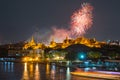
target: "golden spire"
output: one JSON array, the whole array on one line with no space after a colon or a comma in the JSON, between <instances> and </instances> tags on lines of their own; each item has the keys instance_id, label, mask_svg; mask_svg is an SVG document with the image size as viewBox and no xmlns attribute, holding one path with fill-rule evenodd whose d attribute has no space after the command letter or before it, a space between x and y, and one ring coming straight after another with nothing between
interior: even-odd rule
<instances>
[{"instance_id":1,"label":"golden spire","mask_svg":"<svg viewBox=\"0 0 120 80\"><path fill-rule=\"evenodd\" d=\"M36 45L33 35L29 44L31 45L35 45L35 43Z\"/></svg>"},{"instance_id":2,"label":"golden spire","mask_svg":"<svg viewBox=\"0 0 120 80\"><path fill-rule=\"evenodd\" d=\"M34 37L32 35L31 42L35 42L34 39Z\"/></svg>"}]
</instances>

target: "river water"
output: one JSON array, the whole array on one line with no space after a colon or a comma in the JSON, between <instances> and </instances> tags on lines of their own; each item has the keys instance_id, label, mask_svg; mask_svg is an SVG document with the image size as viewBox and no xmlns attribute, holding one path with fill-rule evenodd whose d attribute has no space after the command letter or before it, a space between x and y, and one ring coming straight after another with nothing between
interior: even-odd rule
<instances>
[{"instance_id":1,"label":"river water","mask_svg":"<svg viewBox=\"0 0 120 80\"><path fill-rule=\"evenodd\" d=\"M54 64L50 64L52 65L48 64L32 63L22 63L6 62L0 62L0 80L102 80L104 79L99 79L87 78L78 76L74 76L70 74L70 69L69 67L65 68L61 67L58 67Z\"/></svg>"}]
</instances>

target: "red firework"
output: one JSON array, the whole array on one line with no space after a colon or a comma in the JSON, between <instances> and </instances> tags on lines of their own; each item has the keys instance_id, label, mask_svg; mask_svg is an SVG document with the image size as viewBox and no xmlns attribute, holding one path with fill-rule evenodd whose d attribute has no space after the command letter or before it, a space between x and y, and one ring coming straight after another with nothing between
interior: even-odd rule
<instances>
[{"instance_id":1,"label":"red firework","mask_svg":"<svg viewBox=\"0 0 120 80\"><path fill-rule=\"evenodd\" d=\"M65 28L60 29L56 28L53 28L53 33L50 37L50 39L54 38L56 40L54 41L61 42L67 37L72 38L74 38L79 36L83 36L86 32L86 30L90 28L92 25L93 24L92 20L93 22L92 17L93 19L92 15L93 7L88 3L83 3L81 9L77 10L79 11L74 12L72 16L71 17L71 24L70 22L71 25L69 29L63 29Z\"/></svg>"},{"instance_id":2,"label":"red firework","mask_svg":"<svg viewBox=\"0 0 120 80\"><path fill-rule=\"evenodd\" d=\"M88 3L83 3L82 6L82 8L75 12L73 14L71 17L71 31L73 36L80 36L84 34L85 34L86 30L90 28L92 26L93 22L92 17L93 19L92 14L93 7Z\"/></svg>"}]
</instances>

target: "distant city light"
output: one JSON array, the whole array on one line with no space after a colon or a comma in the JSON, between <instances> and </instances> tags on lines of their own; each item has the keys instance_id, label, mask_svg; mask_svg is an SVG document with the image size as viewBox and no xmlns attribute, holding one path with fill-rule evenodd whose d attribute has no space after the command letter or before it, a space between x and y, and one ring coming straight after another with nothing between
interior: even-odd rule
<instances>
[{"instance_id":1,"label":"distant city light","mask_svg":"<svg viewBox=\"0 0 120 80\"><path fill-rule=\"evenodd\" d=\"M79 54L78 52L78 57L81 61L82 60L86 58L86 54L84 52L80 52Z\"/></svg>"},{"instance_id":2,"label":"distant city light","mask_svg":"<svg viewBox=\"0 0 120 80\"><path fill-rule=\"evenodd\" d=\"M83 59L84 59L84 55L81 55L80 58Z\"/></svg>"}]
</instances>

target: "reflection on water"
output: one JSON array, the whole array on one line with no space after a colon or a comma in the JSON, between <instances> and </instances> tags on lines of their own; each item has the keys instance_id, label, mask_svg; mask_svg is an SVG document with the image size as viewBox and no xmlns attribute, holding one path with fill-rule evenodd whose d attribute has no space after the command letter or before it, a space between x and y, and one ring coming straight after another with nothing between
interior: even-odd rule
<instances>
[{"instance_id":1,"label":"reflection on water","mask_svg":"<svg viewBox=\"0 0 120 80\"><path fill-rule=\"evenodd\" d=\"M4 62L0 63L0 69L4 72L13 72L14 68L14 63L12 62L5 62L3 63Z\"/></svg>"},{"instance_id":2,"label":"reflection on water","mask_svg":"<svg viewBox=\"0 0 120 80\"><path fill-rule=\"evenodd\" d=\"M29 64L30 63L24 63L24 68L23 75L21 80L40 80L40 75L39 68L39 64L38 63L34 64L33 63ZM33 67L34 65L35 67L36 68Z\"/></svg>"},{"instance_id":3,"label":"reflection on water","mask_svg":"<svg viewBox=\"0 0 120 80\"><path fill-rule=\"evenodd\" d=\"M22 80L24 79L25 80L29 80L28 72L27 67L27 63L24 63L24 68Z\"/></svg>"},{"instance_id":4,"label":"reflection on water","mask_svg":"<svg viewBox=\"0 0 120 80\"><path fill-rule=\"evenodd\" d=\"M66 80L70 80L71 78L70 72L70 68L68 67L67 66L66 76Z\"/></svg>"},{"instance_id":5,"label":"reflection on water","mask_svg":"<svg viewBox=\"0 0 120 80\"><path fill-rule=\"evenodd\" d=\"M57 67L53 64L51 68L51 79L54 80L55 80L56 68Z\"/></svg>"},{"instance_id":6,"label":"reflection on water","mask_svg":"<svg viewBox=\"0 0 120 80\"><path fill-rule=\"evenodd\" d=\"M49 74L50 72L50 66L47 62L46 67L46 74Z\"/></svg>"},{"instance_id":7,"label":"reflection on water","mask_svg":"<svg viewBox=\"0 0 120 80\"><path fill-rule=\"evenodd\" d=\"M86 78L84 77L74 76L70 74L70 69L69 67L65 68L61 67L57 67L56 64L50 64L52 65L48 64L32 63L22 63L6 62L0 62L0 80L99 80L101 79Z\"/></svg>"},{"instance_id":8,"label":"reflection on water","mask_svg":"<svg viewBox=\"0 0 120 80\"><path fill-rule=\"evenodd\" d=\"M51 69L50 72L51 70L50 77L51 79L49 80L71 80L70 69L69 67L65 68L61 67L56 67L56 65L54 64L51 65Z\"/></svg>"},{"instance_id":9,"label":"reflection on water","mask_svg":"<svg viewBox=\"0 0 120 80\"><path fill-rule=\"evenodd\" d=\"M46 79L48 80L50 76L50 66L48 62L46 65Z\"/></svg>"},{"instance_id":10,"label":"reflection on water","mask_svg":"<svg viewBox=\"0 0 120 80\"><path fill-rule=\"evenodd\" d=\"M31 80L32 79L34 74L33 69L33 64L32 63L27 66L29 66L29 70L28 68L30 75Z\"/></svg>"},{"instance_id":11,"label":"reflection on water","mask_svg":"<svg viewBox=\"0 0 120 80\"><path fill-rule=\"evenodd\" d=\"M40 76L39 67L38 62L35 67L35 80L40 80Z\"/></svg>"}]
</instances>

